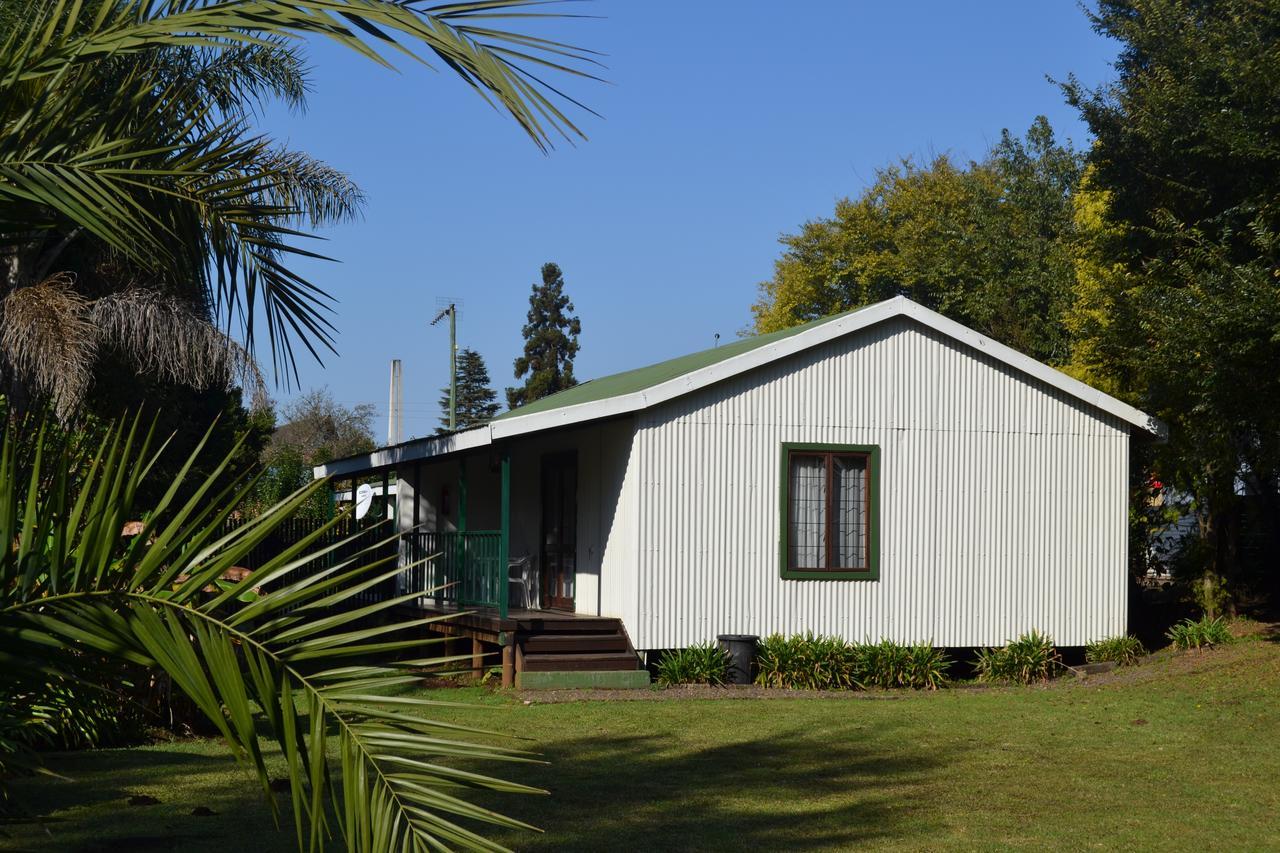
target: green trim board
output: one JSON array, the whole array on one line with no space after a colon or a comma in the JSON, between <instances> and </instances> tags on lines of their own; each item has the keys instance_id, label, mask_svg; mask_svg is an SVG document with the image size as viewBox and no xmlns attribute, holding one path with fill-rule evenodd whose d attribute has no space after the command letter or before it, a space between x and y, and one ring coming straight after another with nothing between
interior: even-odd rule
<instances>
[{"instance_id":1,"label":"green trim board","mask_svg":"<svg viewBox=\"0 0 1280 853\"><path fill-rule=\"evenodd\" d=\"M775 332L741 339L708 349L647 366L591 380L532 402L499 415L493 420L502 420L611 398L641 391L679 377L828 323L861 309L855 309Z\"/></svg>"},{"instance_id":2,"label":"green trim board","mask_svg":"<svg viewBox=\"0 0 1280 853\"><path fill-rule=\"evenodd\" d=\"M782 578L797 580L853 580L878 581L879 577L881 455L879 445L783 442L781 446L778 493L779 497L779 570ZM862 454L867 455L869 468L868 569L859 571L847 570L806 571L790 569L788 564L790 515L789 510L789 456L792 451Z\"/></svg>"},{"instance_id":3,"label":"green trim board","mask_svg":"<svg viewBox=\"0 0 1280 853\"><path fill-rule=\"evenodd\" d=\"M510 506L511 480L510 473L511 465L509 452L505 450L501 453L500 510L500 564L504 578L499 590L500 597L499 616L502 620L508 618L510 582L509 576L510 552Z\"/></svg>"}]
</instances>

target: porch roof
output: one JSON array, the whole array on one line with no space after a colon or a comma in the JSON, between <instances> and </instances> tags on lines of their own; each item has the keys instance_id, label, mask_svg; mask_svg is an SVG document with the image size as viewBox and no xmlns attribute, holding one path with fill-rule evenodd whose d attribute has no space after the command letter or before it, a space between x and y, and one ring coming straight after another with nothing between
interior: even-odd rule
<instances>
[{"instance_id":1,"label":"porch roof","mask_svg":"<svg viewBox=\"0 0 1280 853\"><path fill-rule=\"evenodd\" d=\"M1105 393L902 296L773 333L752 337L645 367L592 380L505 413L479 427L451 435L417 440L315 467L316 477L355 474L414 460L447 455L487 445L501 439L623 415L639 411L895 317L907 317L1111 415L1145 433L1164 439L1168 428L1157 419Z\"/></svg>"}]
</instances>

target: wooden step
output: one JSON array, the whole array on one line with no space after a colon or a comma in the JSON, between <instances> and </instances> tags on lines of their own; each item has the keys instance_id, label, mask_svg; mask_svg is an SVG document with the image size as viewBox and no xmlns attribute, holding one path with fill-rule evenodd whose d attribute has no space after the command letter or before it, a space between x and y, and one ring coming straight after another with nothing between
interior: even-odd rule
<instances>
[{"instance_id":1,"label":"wooden step","mask_svg":"<svg viewBox=\"0 0 1280 853\"><path fill-rule=\"evenodd\" d=\"M627 638L619 631L608 634L537 634L524 639L521 644L526 654L555 653L627 652L628 648Z\"/></svg>"},{"instance_id":2,"label":"wooden step","mask_svg":"<svg viewBox=\"0 0 1280 853\"><path fill-rule=\"evenodd\" d=\"M579 653L575 654L524 654L523 659L523 671L606 671L635 670L639 668L639 662L635 654L623 653Z\"/></svg>"},{"instance_id":3,"label":"wooden step","mask_svg":"<svg viewBox=\"0 0 1280 853\"><path fill-rule=\"evenodd\" d=\"M519 631L530 635L549 633L560 634L603 633L612 634L620 631L620 620L612 618L537 617L533 618L522 618L519 622Z\"/></svg>"}]
</instances>

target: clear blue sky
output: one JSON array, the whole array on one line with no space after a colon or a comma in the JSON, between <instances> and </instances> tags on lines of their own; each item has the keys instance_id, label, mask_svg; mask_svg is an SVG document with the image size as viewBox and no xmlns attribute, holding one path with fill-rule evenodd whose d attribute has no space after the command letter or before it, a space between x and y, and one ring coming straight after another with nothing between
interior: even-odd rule
<instances>
[{"instance_id":1,"label":"clear blue sky","mask_svg":"<svg viewBox=\"0 0 1280 853\"><path fill-rule=\"evenodd\" d=\"M311 45L315 90L305 115L269 112L262 126L281 139L348 172L370 196L364 220L329 230L320 249L343 263L306 263L303 272L337 298L338 355L320 366L302 354L302 388L327 385L343 403L373 402L379 410L375 436L385 440L389 360L403 359L407 437L435 429L439 390L447 381L447 330L427 327L442 296L463 299L458 342L483 354L501 399L519 350L529 288L546 260L559 262L584 329L575 372L584 380L708 347L717 332L727 339L746 326L758 283L771 275L780 235L831 211L836 199L859 193L879 167L905 155L980 157L1005 127L1022 134L1037 114L1046 114L1059 134L1087 145L1086 131L1045 75L1060 79L1073 72L1088 84L1109 79L1117 45L1095 35L1073 0L963 4L936 2L681 2L677 0L600 0L567 11L587 11L601 19L555 21L542 28L565 40L606 53L608 85L575 83L570 90L604 116L579 116L590 140L542 155L511 121L494 112L452 75L401 62L396 74L324 43Z\"/></svg>"}]
</instances>

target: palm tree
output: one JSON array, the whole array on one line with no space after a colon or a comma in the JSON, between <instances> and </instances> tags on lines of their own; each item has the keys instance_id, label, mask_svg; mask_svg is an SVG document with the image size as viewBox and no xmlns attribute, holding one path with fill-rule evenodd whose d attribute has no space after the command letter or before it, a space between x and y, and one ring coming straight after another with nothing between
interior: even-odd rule
<instances>
[{"instance_id":1,"label":"palm tree","mask_svg":"<svg viewBox=\"0 0 1280 853\"><path fill-rule=\"evenodd\" d=\"M110 347L149 372L180 382L261 384L255 357L264 322L275 377L296 380L295 343L316 356L333 346L329 296L289 268L290 258L316 255L299 245L306 228L353 216L363 201L358 189L342 173L252 132L251 111L266 97L301 105L307 84L296 42L301 37L327 37L385 65L393 53L447 66L483 96L512 116L539 147L583 135L557 104L574 101L538 76L546 70L591 77L582 68L594 61L588 52L541 37L495 28L494 19L546 17L538 0L482 0L433 6L405 0L0 0L0 21L8 35L0 45L0 308L0 367L19 398L30 391L53 399L63 417L72 412L89 384L99 347Z\"/></svg>"},{"instance_id":2,"label":"palm tree","mask_svg":"<svg viewBox=\"0 0 1280 853\"><path fill-rule=\"evenodd\" d=\"M364 605L355 597L400 571L379 542L348 556L349 543L329 542L335 520L238 581L224 580L235 566L321 484L303 488L260 517L226 534L227 515L253 485L243 476L222 487L223 461L183 504L173 500L194 456L154 506L135 506L134 497L156 461L151 436L136 420L114 424L95 445L48 428L23 431L11 422L0 443L0 541L13 544L0 554L0 777L33 763L28 747L42 732L77 724L77 707L100 688L79 678L87 660L119 660L163 671L218 730L238 759L256 772L271 807L276 809L259 740L259 726L265 726L287 760L291 811L300 848L320 849L331 832L353 851L422 850L455 846L501 849L456 819L519 827L525 825L469 803L460 794L470 787L529 793L535 790L450 766L455 758L528 762L526 753L477 742L478 731L433 722L420 714L431 702L398 691L420 678L419 669L449 661L445 658L392 656L421 653L425 641L411 635L425 620L382 622L410 596ZM142 518L141 530L127 530L127 521Z\"/></svg>"}]
</instances>

